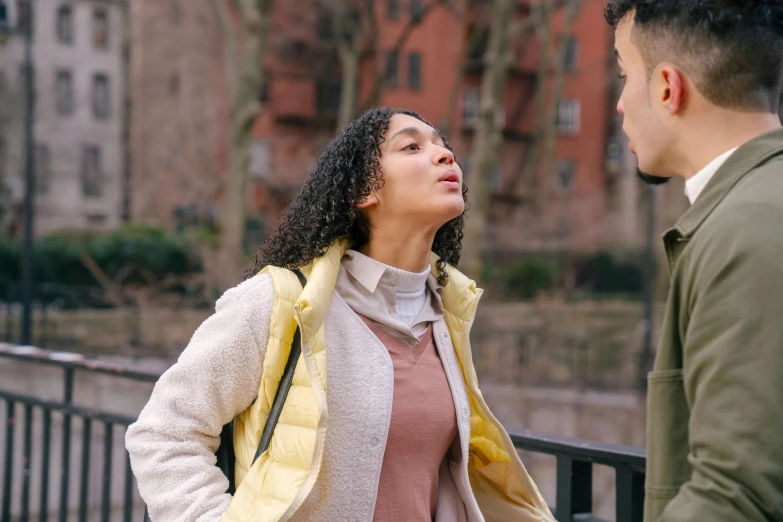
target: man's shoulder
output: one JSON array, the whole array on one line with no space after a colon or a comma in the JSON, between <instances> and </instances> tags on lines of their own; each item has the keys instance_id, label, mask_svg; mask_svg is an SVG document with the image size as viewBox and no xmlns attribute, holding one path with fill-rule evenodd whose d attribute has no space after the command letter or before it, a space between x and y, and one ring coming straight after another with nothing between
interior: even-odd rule
<instances>
[{"instance_id":1,"label":"man's shoulder","mask_svg":"<svg viewBox=\"0 0 783 522\"><path fill-rule=\"evenodd\" d=\"M695 234L694 243L699 243L744 244L750 246L759 241L783 244L783 154L748 172L729 192L717 206Z\"/></svg>"},{"instance_id":2,"label":"man's shoulder","mask_svg":"<svg viewBox=\"0 0 783 522\"><path fill-rule=\"evenodd\" d=\"M756 167L743 176L729 192L722 203L715 209L715 213L735 212L739 209L744 209L750 206L765 205L783 211L783 153Z\"/></svg>"}]
</instances>

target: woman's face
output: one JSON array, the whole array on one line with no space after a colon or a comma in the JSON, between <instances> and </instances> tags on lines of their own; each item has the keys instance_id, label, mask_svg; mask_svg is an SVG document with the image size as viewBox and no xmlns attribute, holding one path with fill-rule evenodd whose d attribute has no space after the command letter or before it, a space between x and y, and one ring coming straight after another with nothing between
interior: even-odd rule
<instances>
[{"instance_id":1,"label":"woman's face","mask_svg":"<svg viewBox=\"0 0 783 522\"><path fill-rule=\"evenodd\" d=\"M463 174L451 151L445 147L442 139L437 131L417 118L402 114L395 114L390 120L388 129L380 147L381 155L379 159L383 181L380 190L374 190L366 201L357 206L364 209L372 225L381 220L388 224L398 224L403 229L413 226L436 230L449 221L461 215L465 208L462 192Z\"/></svg>"}]
</instances>

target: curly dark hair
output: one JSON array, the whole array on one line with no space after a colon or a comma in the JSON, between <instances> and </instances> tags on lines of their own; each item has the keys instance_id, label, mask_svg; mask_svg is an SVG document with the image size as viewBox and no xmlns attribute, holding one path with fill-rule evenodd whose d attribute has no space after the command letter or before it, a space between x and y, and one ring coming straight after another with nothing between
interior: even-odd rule
<instances>
[{"instance_id":1,"label":"curly dark hair","mask_svg":"<svg viewBox=\"0 0 783 522\"><path fill-rule=\"evenodd\" d=\"M351 248L359 249L370 240L370 228L365 213L356 206L372 192L383 187L383 176L379 160L381 156L380 146L384 141L391 117L396 114L412 116L435 128L414 111L380 107L371 109L342 129L321 153L314 170L308 178L299 194L284 212L276 231L261 246L255 256L253 265L247 275L251 276L268 265L292 269L304 265L325 253L327 248L339 240L347 240ZM446 263L457 266L462 246L464 214L449 221L438 230L433 241L432 249L440 258L437 264L438 280L441 285L447 285ZM467 207L467 187L463 184L462 194ZM446 148L454 152L445 137L441 135Z\"/></svg>"},{"instance_id":2,"label":"curly dark hair","mask_svg":"<svg viewBox=\"0 0 783 522\"><path fill-rule=\"evenodd\" d=\"M671 61L682 67L689 73L700 92L714 104L736 110L747 111L778 112L783 77L783 0L609 0L604 13L608 23L615 26L633 11L635 25L632 37L643 57L649 75L662 60Z\"/></svg>"}]
</instances>

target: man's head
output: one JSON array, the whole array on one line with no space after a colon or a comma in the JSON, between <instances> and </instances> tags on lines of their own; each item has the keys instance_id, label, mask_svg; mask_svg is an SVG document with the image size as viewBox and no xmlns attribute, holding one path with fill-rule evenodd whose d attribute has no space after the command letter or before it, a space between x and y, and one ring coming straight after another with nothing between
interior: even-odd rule
<instances>
[{"instance_id":1,"label":"man's head","mask_svg":"<svg viewBox=\"0 0 783 522\"><path fill-rule=\"evenodd\" d=\"M783 1L776 0L609 0L605 13L607 21L616 28L616 50L625 86L617 108L624 117L624 129L638 158L640 171L656 176L659 183L676 173L677 151L685 135L698 127L699 121L711 112L762 113L777 113L783 79ZM647 182L655 182L656 178L645 177Z\"/></svg>"}]
</instances>

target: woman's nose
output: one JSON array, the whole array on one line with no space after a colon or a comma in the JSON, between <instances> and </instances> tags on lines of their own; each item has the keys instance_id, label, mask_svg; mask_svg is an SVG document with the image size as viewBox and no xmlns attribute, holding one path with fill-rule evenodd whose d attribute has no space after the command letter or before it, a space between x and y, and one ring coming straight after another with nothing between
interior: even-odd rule
<instances>
[{"instance_id":1,"label":"woman's nose","mask_svg":"<svg viewBox=\"0 0 783 522\"><path fill-rule=\"evenodd\" d=\"M455 161L453 153L445 147L439 147L439 150L434 159L436 164L443 164L452 165Z\"/></svg>"}]
</instances>

